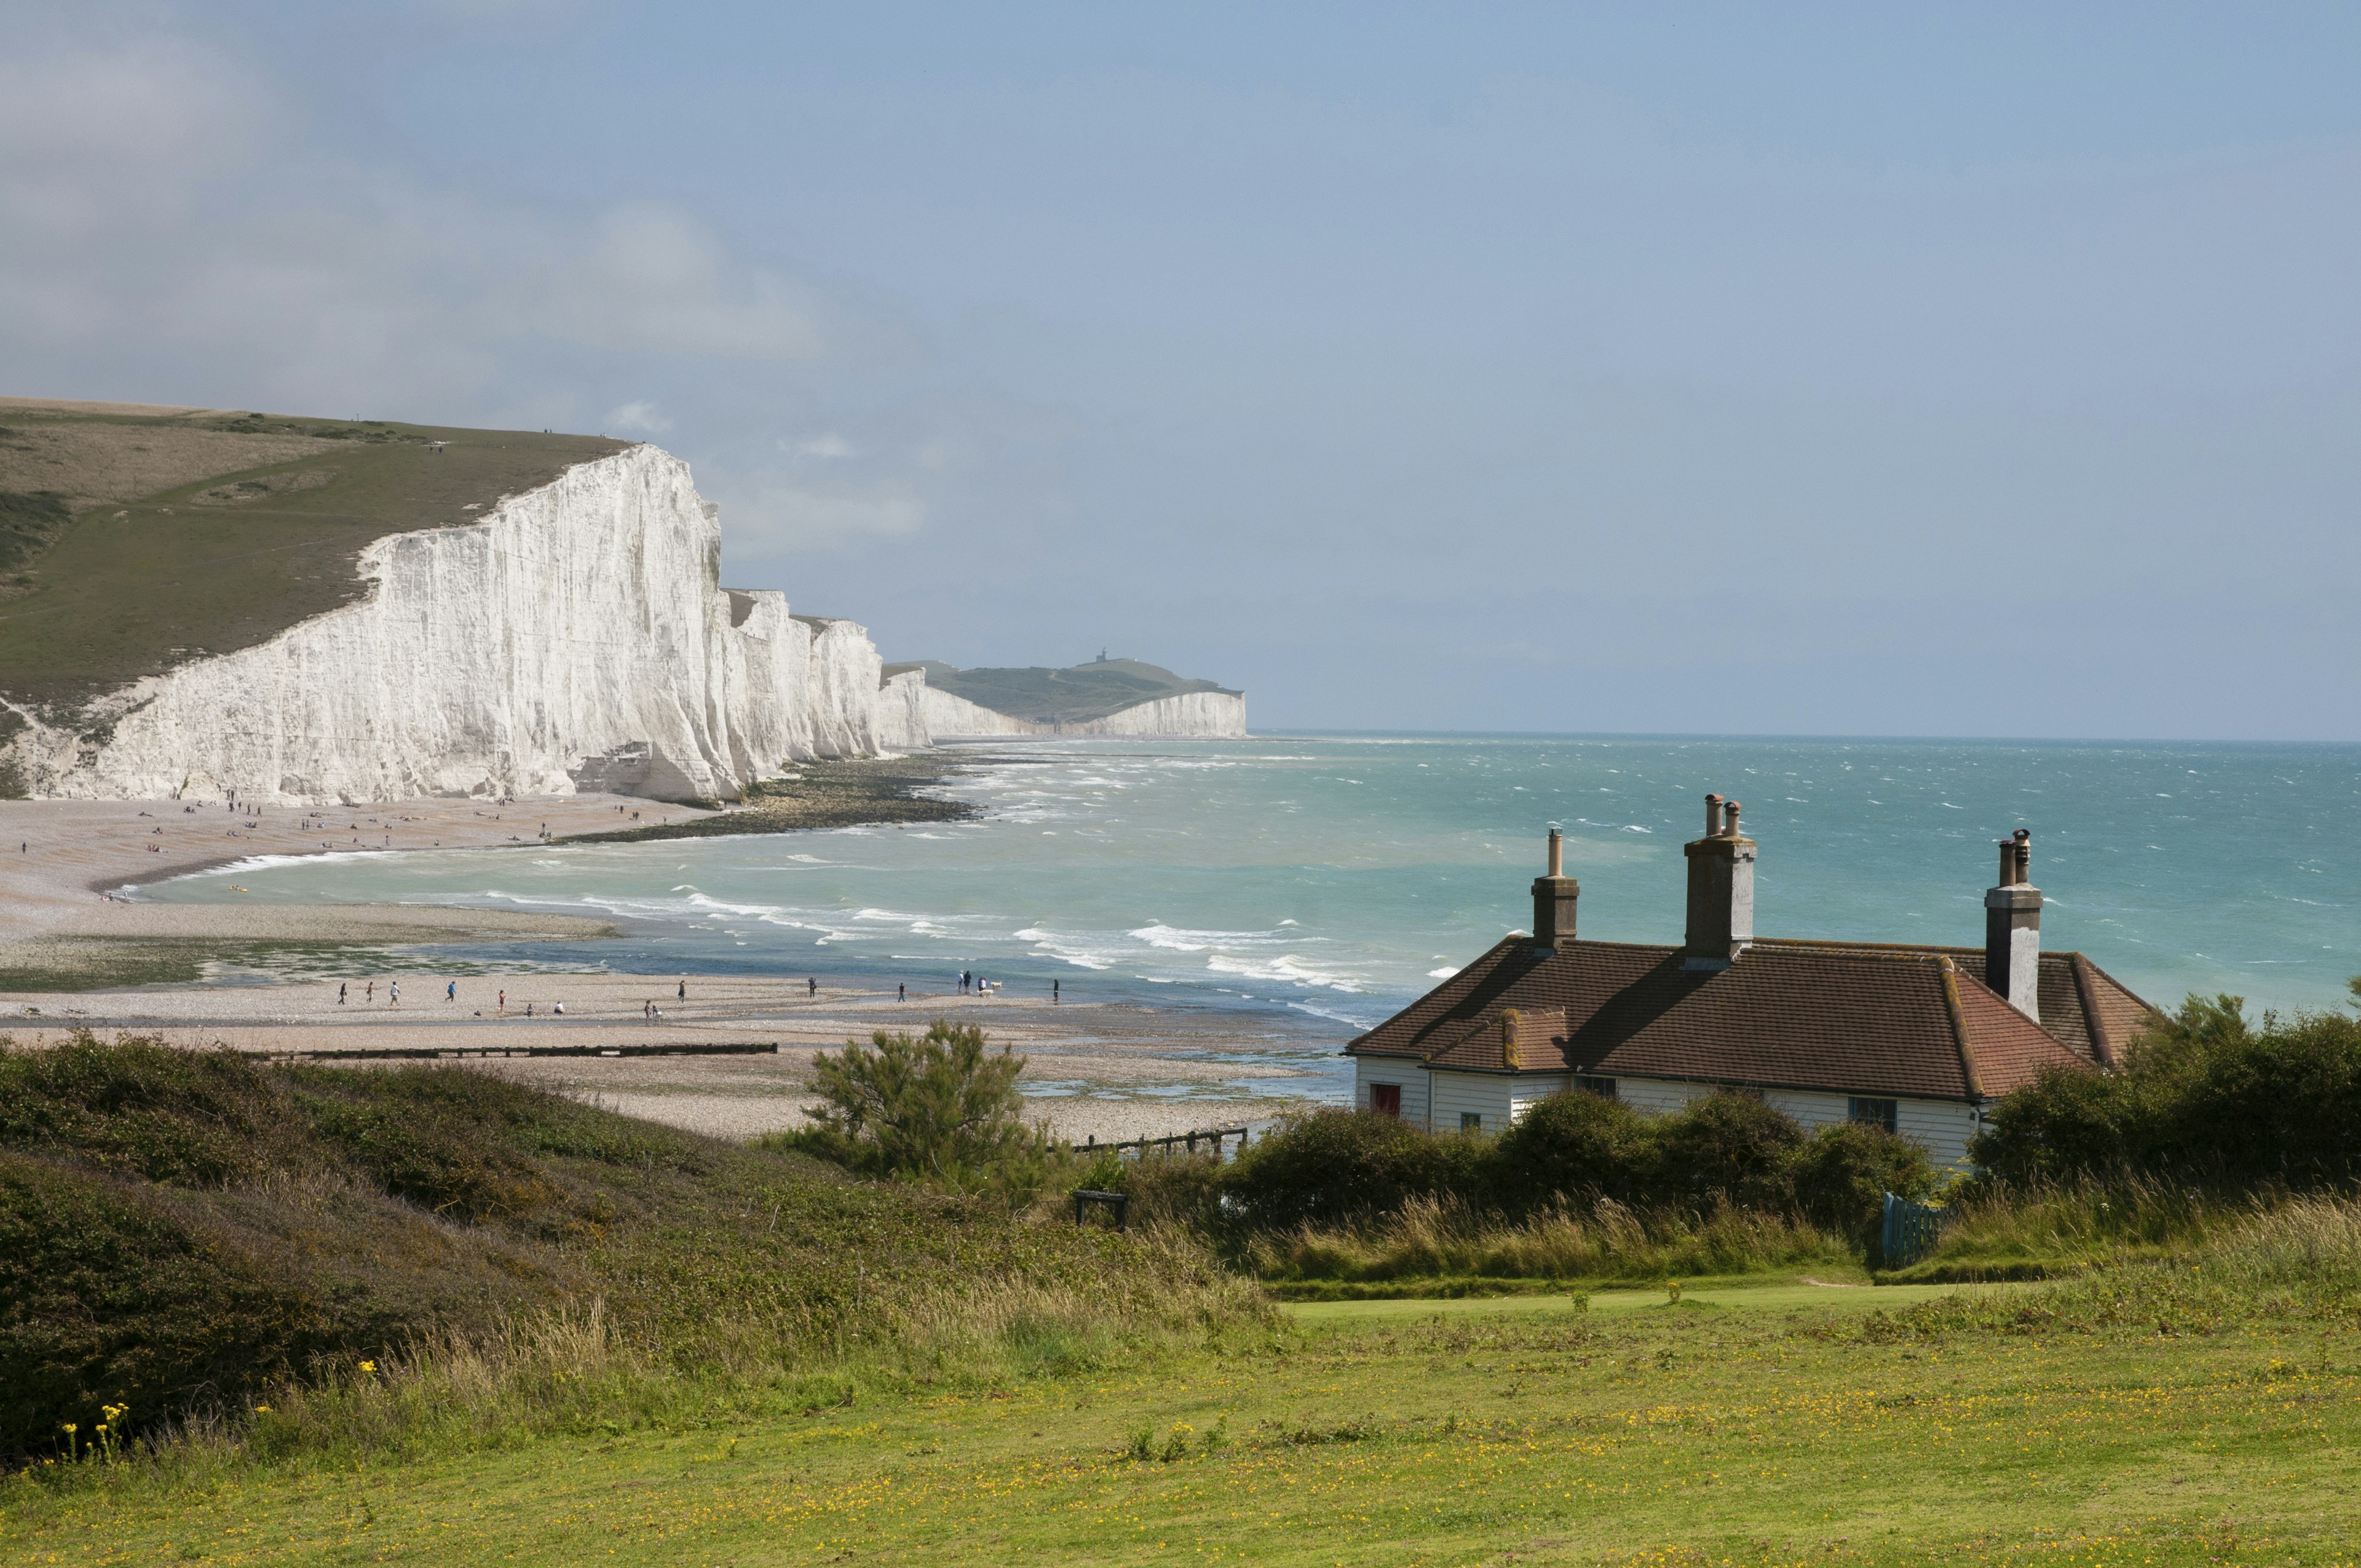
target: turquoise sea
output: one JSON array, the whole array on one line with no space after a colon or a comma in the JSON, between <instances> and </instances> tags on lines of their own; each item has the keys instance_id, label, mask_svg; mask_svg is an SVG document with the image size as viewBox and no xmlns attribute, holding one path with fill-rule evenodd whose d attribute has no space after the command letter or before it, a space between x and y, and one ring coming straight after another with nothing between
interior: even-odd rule
<instances>
[{"instance_id":1,"label":"turquoise sea","mask_svg":"<svg viewBox=\"0 0 2361 1568\"><path fill-rule=\"evenodd\" d=\"M1309 734L1217 742L1058 742L978 748L951 792L985 808L974 823L596 847L343 855L244 864L146 890L156 900L217 900L234 880L260 900L458 903L611 915L627 927L619 943L483 948L476 959L660 972L753 970L942 987L967 968L1030 996L1060 981L1066 997L1248 1010L1310 1039L1339 1037L1375 1022L1527 919L1549 826L1563 827L1585 936L1677 942L1683 920L1684 841L1698 831L1708 790L1739 796L1759 851L1758 933L1978 945L1998 838L2029 828L2048 948L2076 948L2154 1002L2224 990L2277 1008L2341 1005L2361 952L2361 746Z\"/></svg>"}]
</instances>

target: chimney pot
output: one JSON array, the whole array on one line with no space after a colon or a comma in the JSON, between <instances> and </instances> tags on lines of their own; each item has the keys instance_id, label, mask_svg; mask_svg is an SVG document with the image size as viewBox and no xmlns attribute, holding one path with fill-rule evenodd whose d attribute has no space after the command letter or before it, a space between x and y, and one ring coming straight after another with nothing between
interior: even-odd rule
<instances>
[{"instance_id":1,"label":"chimney pot","mask_svg":"<svg viewBox=\"0 0 2361 1568\"><path fill-rule=\"evenodd\" d=\"M1987 893L1985 984L2028 1017L2038 1022L2039 932L2042 895L2029 880L2030 830L2022 828L2000 842L2001 881Z\"/></svg>"},{"instance_id":2,"label":"chimney pot","mask_svg":"<svg viewBox=\"0 0 2361 1568\"><path fill-rule=\"evenodd\" d=\"M1708 797L1708 827L1706 836L1685 846L1688 878L1685 968L1703 970L1725 970L1752 941L1755 846L1739 834L1740 802L1717 795Z\"/></svg>"},{"instance_id":3,"label":"chimney pot","mask_svg":"<svg viewBox=\"0 0 2361 1568\"><path fill-rule=\"evenodd\" d=\"M1532 882L1533 914L1532 939L1535 946L1554 950L1575 941L1579 888L1577 880L1563 874L1563 832L1553 828L1548 838L1547 873Z\"/></svg>"}]
</instances>

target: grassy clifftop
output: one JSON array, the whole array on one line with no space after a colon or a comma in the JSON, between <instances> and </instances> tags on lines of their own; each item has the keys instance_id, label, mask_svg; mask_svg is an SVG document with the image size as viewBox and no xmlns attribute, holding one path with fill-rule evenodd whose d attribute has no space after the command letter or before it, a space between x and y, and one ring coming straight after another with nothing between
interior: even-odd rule
<instances>
[{"instance_id":1,"label":"grassy clifftop","mask_svg":"<svg viewBox=\"0 0 2361 1568\"><path fill-rule=\"evenodd\" d=\"M888 674L913 668L925 669L928 685L1006 716L1038 722L1084 723L1165 696L1202 692L1240 695L1210 680L1186 679L1162 667L1130 659L1103 660L1062 669L1043 667L961 669L936 661L886 666Z\"/></svg>"},{"instance_id":2,"label":"grassy clifftop","mask_svg":"<svg viewBox=\"0 0 2361 1568\"><path fill-rule=\"evenodd\" d=\"M185 660L254 646L292 625L361 596L357 559L367 544L388 533L471 523L501 498L545 485L569 466L622 450L630 444L603 437L475 430L223 411L0 399L0 696L57 713Z\"/></svg>"}]
</instances>

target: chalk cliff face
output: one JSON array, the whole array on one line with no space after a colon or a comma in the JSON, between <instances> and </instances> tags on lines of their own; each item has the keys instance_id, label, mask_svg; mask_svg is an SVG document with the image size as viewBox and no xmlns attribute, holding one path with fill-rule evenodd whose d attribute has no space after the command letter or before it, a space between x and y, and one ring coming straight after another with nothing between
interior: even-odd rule
<instances>
[{"instance_id":1,"label":"chalk cliff face","mask_svg":"<svg viewBox=\"0 0 2361 1568\"><path fill-rule=\"evenodd\" d=\"M1175 695L1142 703L1084 724L1063 726L1062 733L1110 736L1240 738L1246 736L1244 696L1226 693L1198 692Z\"/></svg>"},{"instance_id":2,"label":"chalk cliff face","mask_svg":"<svg viewBox=\"0 0 2361 1568\"><path fill-rule=\"evenodd\" d=\"M6 748L36 795L167 798L183 793L313 803L382 801L428 795L564 794L582 787L677 798L724 796L796 760L862 754L927 743L917 696L880 682L881 660L859 624L792 616L782 594L720 589L718 511L697 496L685 463L648 445L567 469L555 483L503 500L478 524L387 536L364 551L361 573L375 585L368 598L306 621L254 648L193 662L112 695L70 732L35 722Z\"/></svg>"},{"instance_id":3,"label":"chalk cliff face","mask_svg":"<svg viewBox=\"0 0 2361 1568\"><path fill-rule=\"evenodd\" d=\"M925 727L932 738L970 738L1025 736L1051 732L1050 727L1012 718L953 694L925 685L924 671L912 671L895 678L919 681L920 703Z\"/></svg>"},{"instance_id":4,"label":"chalk cliff face","mask_svg":"<svg viewBox=\"0 0 2361 1568\"><path fill-rule=\"evenodd\" d=\"M923 690L923 711L928 734L935 739L1060 735L1176 738L1243 738L1246 734L1244 697L1227 693L1187 693L1145 702L1094 720L1052 724L1012 718L948 692L929 687ZM908 674L923 680L923 672L912 671Z\"/></svg>"}]
</instances>

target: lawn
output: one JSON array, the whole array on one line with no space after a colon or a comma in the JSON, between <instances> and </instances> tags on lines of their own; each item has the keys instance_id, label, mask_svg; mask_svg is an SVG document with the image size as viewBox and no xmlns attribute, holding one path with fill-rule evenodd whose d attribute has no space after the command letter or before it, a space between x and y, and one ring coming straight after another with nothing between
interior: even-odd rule
<instances>
[{"instance_id":1,"label":"lawn","mask_svg":"<svg viewBox=\"0 0 2361 1568\"><path fill-rule=\"evenodd\" d=\"M2346 1563L2360 1531L2361 1360L2351 1328L2264 1313L2198 1332L2169 1323L2060 1328L2017 1310L2053 1286L1983 1292L1982 1313L1914 1314L1903 1303L1947 1297L1944 1288L1828 1288L1788 1282L1690 1289L1676 1308L1657 1292L1436 1303L1352 1302L1287 1309L1279 1326L1122 1370L1008 1379L998 1386L909 1386L814 1414L739 1418L727 1409L662 1430L526 1441L410 1461L225 1469L208 1482L137 1477L54 1497L19 1483L0 1514L0 1555L11 1562L802 1563L1228 1561L1282 1563L2024 1562L2066 1563Z\"/></svg>"}]
</instances>

